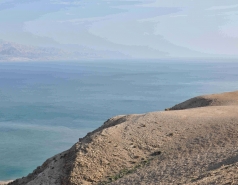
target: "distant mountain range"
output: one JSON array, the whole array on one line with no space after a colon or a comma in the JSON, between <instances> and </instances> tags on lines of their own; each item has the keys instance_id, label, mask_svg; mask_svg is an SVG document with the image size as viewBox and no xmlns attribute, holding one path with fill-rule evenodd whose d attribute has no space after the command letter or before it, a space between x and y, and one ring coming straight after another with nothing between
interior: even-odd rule
<instances>
[{"instance_id":1,"label":"distant mountain range","mask_svg":"<svg viewBox=\"0 0 238 185\"><path fill-rule=\"evenodd\" d=\"M27 46L13 43L9 42L2 42L4 41L0 42L0 61L28 61L35 60L33 61L40 60L53 60L61 57L65 58L67 55L68 54L64 51L56 48L49 48L39 47Z\"/></svg>"},{"instance_id":2,"label":"distant mountain range","mask_svg":"<svg viewBox=\"0 0 238 185\"><path fill-rule=\"evenodd\" d=\"M53 47L45 47L29 46L0 40L0 61L48 61L69 60L90 59L96 59L120 57L127 58L122 54L118 52L108 51L100 51L89 48L81 47L80 46L73 48L68 47L64 47L64 49Z\"/></svg>"}]
</instances>

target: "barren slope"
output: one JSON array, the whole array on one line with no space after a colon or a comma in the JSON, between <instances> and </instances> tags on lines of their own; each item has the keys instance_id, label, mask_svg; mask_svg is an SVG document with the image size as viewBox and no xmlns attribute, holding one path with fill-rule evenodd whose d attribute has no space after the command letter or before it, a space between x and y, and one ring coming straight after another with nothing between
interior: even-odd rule
<instances>
[{"instance_id":1,"label":"barren slope","mask_svg":"<svg viewBox=\"0 0 238 185\"><path fill-rule=\"evenodd\" d=\"M238 105L238 91L234 91L236 92L228 92L220 94L216 94L200 96L192 98L186 101L169 108L165 110L181 110L185 109L201 107L210 106L219 106L234 105Z\"/></svg>"},{"instance_id":2,"label":"barren slope","mask_svg":"<svg viewBox=\"0 0 238 185\"><path fill-rule=\"evenodd\" d=\"M146 113L148 114L121 116L117 116L106 121L102 127L89 134L78 142L69 150L49 159L32 174L10 184L15 185L36 185L61 184L68 185L91 184L147 184L204 184L203 180L206 178L208 184L214 184L219 178L217 174L223 175L237 172L236 163L238 160L238 103L238 92L215 95L203 96L199 98L192 99L179 105L174 109L187 109L185 110L180 110ZM238 184L238 180L234 178L231 182ZM228 165L228 170L223 170L224 166ZM204 104L204 99L211 103Z\"/></svg>"},{"instance_id":3,"label":"barren slope","mask_svg":"<svg viewBox=\"0 0 238 185\"><path fill-rule=\"evenodd\" d=\"M11 182L13 181L0 181L0 185L6 185Z\"/></svg>"}]
</instances>

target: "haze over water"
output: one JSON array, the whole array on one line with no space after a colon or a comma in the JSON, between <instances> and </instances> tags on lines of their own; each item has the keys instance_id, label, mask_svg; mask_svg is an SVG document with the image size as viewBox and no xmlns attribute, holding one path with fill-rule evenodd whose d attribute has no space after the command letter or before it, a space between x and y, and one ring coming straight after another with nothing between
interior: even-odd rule
<instances>
[{"instance_id":1,"label":"haze over water","mask_svg":"<svg viewBox=\"0 0 238 185\"><path fill-rule=\"evenodd\" d=\"M165 61L144 61L102 61L68 62L58 62L46 63L42 62L30 63L26 62L14 63L0 63L0 180L6 180L13 179L25 176L41 164L48 158L71 147L78 139L99 126L110 117L121 114L144 113L154 111L163 110L189 98L199 95L229 91L233 91L238 89L238 63L232 62L213 62L205 61L201 62Z\"/></svg>"}]
</instances>

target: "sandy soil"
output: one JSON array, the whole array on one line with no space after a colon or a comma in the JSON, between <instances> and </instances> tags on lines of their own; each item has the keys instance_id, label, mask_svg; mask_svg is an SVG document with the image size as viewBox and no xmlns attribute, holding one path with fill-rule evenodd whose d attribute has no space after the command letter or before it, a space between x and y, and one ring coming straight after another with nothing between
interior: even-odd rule
<instances>
[{"instance_id":1,"label":"sandy soil","mask_svg":"<svg viewBox=\"0 0 238 185\"><path fill-rule=\"evenodd\" d=\"M49 159L40 167L26 177L13 182L12 185L43 185L54 184L58 185L103 184L122 184L129 185L143 184L147 185L152 184L230 184L238 184L237 174L238 154L238 91L234 92L196 97L168 109L170 111L154 112L137 115L125 115L117 116L108 120L99 128L81 139L70 149Z\"/></svg>"}]
</instances>

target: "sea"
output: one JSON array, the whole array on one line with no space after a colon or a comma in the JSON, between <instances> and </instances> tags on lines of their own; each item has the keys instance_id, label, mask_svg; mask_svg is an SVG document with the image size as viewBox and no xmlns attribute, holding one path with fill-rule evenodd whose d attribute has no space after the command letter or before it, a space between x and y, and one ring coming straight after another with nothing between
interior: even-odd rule
<instances>
[{"instance_id":1,"label":"sea","mask_svg":"<svg viewBox=\"0 0 238 185\"><path fill-rule=\"evenodd\" d=\"M91 61L37 62L0 62L0 181L14 179L25 176L39 166L48 158L71 147L79 138L83 137L89 132L100 126L109 118L117 115L132 114L141 114L154 111L161 111L183 101L198 95L224 92L238 90L238 62L234 61L198 60L194 61L186 60L99 60Z\"/></svg>"}]
</instances>

